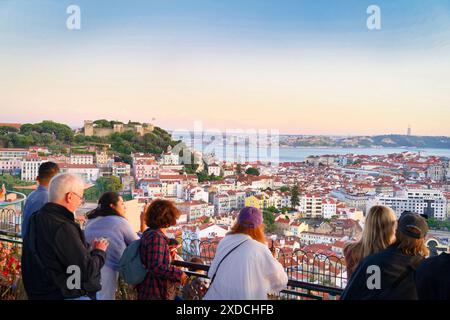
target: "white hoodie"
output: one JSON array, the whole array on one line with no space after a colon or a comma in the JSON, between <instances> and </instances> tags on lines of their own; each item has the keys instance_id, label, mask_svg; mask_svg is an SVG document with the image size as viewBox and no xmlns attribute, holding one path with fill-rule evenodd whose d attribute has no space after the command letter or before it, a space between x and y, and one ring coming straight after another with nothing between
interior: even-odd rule
<instances>
[{"instance_id":1,"label":"white hoodie","mask_svg":"<svg viewBox=\"0 0 450 320\"><path fill-rule=\"evenodd\" d=\"M288 280L287 275L282 265L275 259L267 246L253 239L249 236L244 234L228 235L219 243L215 257L208 273L210 279L216 272L217 266L224 256L244 240L248 239L245 243L240 246L224 259L218 270L213 283L207 292L204 298L206 300L266 300L268 293L278 292L286 287Z\"/></svg>"}]
</instances>

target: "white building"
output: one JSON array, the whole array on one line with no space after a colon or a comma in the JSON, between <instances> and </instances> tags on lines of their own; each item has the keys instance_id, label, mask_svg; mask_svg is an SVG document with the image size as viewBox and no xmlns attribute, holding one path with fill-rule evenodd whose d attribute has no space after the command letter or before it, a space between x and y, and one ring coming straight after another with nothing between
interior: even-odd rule
<instances>
[{"instance_id":1,"label":"white building","mask_svg":"<svg viewBox=\"0 0 450 320\"><path fill-rule=\"evenodd\" d=\"M133 173L136 180L137 181L139 181L143 179L154 179L158 178L160 173L160 169L158 163L153 159L138 159L133 162Z\"/></svg>"},{"instance_id":2,"label":"white building","mask_svg":"<svg viewBox=\"0 0 450 320\"><path fill-rule=\"evenodd\" d=\"M112 175L121 177L122 176L129 176L131 173L131 167L129 164L121 162L114 162L112 165Z\"/></svg>"},{"instance_id":3,"label":"white building","mask_svg":"<svg viewBox=\"0 0 450 320\"><path fill-rule=\"evenodd\" d=\"M45 160L47 159L36 156L28 156L23 159L21 163L21 180L26 181L35 181L38 175L39 166L44 162L47 161Z\"/></svg>"},{"instance_id":4,"label":"white building","mask_svg":"<svg viewBox=\"0 0 450 320\"><path fill-rule=\"evenodd\" d=\"M91 154L71 154L70 157L70 164L75 165L93 165L94 163L94 156Z\"/></svg>"},{"instance_id":5,"label":"white building","mask_svg":"<svg viewBox=\"0 0 450 320\"><path fill-rule=\"evenodd\" d=\"M227 214L234 210L238 210L242 209L245 205L245 200L246 196L244 191L227 190L227 191L222 192L214 194L212 201L214 205L214 214L217 215Z\"/></svg>"},{"instance_id":6,"label":"white building","mask_svg":"<svg viewBox=\"0 0 450 320\"><path fill-rule=\"evenodd\" d=\"M405 211L409 211L420 214L425 214L440 220L445 220L447 215L447 203L446 199L441 191L432 189L410 189L398 193L394 196L390 196L380 195L368 201L367 210L374 205L385 205L391 207L395 212L398 217Z\"/></svg>"},{"instance_id":7,"label":"white building","mask_svg":"<svg viewBox=\"0 0 450 320\"><path fill-rule=\"evenodd\" d=\"M324 219L330 219L334 216L336 215L337 201L331 198L327 198L322 200L322 214Z\"/></svg>"},{"instance_id":8,"label":"white building","mask_svg":"<svg viewBox=\"0 0 450 320\"><path fill-rule=\"evenodd\" d=\"M184 199L184 200L188 201L195 200L200 200L206 202L210 201L209 200L209 193L199 186L190 186L186 188L185 187L184 194L185 192Z\"/></svg>"},{"instance_id":9,"label":"white building","mask_svg":"<svg viewBox=\"0 0 450 320\"><path fill-rule=\"evenodd\" d=\"M108 163L110 159L106 151L100 151L102 152L97 152L95 158L96 158L96 162L97 166L106 166Z\"/></svg>"},{"instance_id":10,"label":"white building","mask_svg":"<svg viewBox=\"0 0 450 320\"><path fill-rule=\"evenodd\" d=\"M18 172L22 169L21 168L22 159L20 158L12 157L14 158L0 158L0 173L6 173L4 172L14 173Z\"/></svg>"},{"instance_id":11,"label":"white building","mask_svg":"<svg viewBox=\"0 0 450 320\"><path fill-rule=\"evenodd\" d=\"M184 189L191 183L195 183L199 182L196 175L177 174L179 175L160 175L159 179L161 183L162 194L166 197L175 197L179 199L183 199Z\"/></svg>"},{"instance_id":12,"label":"white building","mask_svg":"<svg viewBox=\"0 0 450 320\"><path fill-rule=\"evenodd\" d=\"M263 189L263 190L268 188L273 189L274 187L274 182L272 177L268 176L256 176L258 177L253 177L249 178L251 181L251 187L254 189Z\"/></svg>"},{"instance_id":13,"label":"white building","mask_svg":"<svg viewBox=\"0 0 450 320\"><path fill-rule=\"evenodd\" d=\"M0 159L20 158L23 158L28 156L29 155L29 151L28 149L16 148L0 148Z\"/></svg>"},{"instance_id":14,"label":"white building","mask_svg":"<svg viewBox=\"0 0 450 320\"><path fill-rule=\"evenodd\" d=\"M228 176L232 176L235 175L235 169L234 171L233 167L225 167L223 168L224 172L224 177Z\"/></svg>"},{"instance_id":15,"label":"white building","mask_svg":"<svg viewBox=\"0 0 450 320\"><path fill-rule=\"evenodd\" d=\"M210 224L199 226L199 239L204 240L204 239L217 238L224 238L228 232L228 228L224 226L220 226L213 223Z\"/></svg>"},{"instance_id":16,"label":"white building","mask_svg":"<svg viewBox=\"0 0 450 320\"><path fill-rule=\"evenodd\" d=\"M343 237L328 234L318 233L307 232L303 232L299 234L299 238L300 238L302 243L307 245L320 243L331 244L332 244L343 239Z\"/></svg>"},{"instance_id":17,"label":"white building","mask_svg":"<svg viewBox=\"0 0 450 320\"><path fill-rule=\"evenodd\" d=\"M221 167L219 165L215 164L212 164L208 166L208 175L212 175L219 176L221 175Z\"/></svg>"},{"instance_id":18,"label":"white building","mask_svg":"<svg viewBox=\"0 0 450 320\"><path fill-rule=\"evenodd\" d=\"M153 154L139 153L132 153L131 155L132 159L132 163L134 167L134 162L141 160L156 160L154 155Z\"/></svg>"},{"instance_id":19,"label":"white building","mask_svg":"<svg viewBox=\"0 0 450 320\"><path fill-rule=\"evenodd\" d=\"M58 164L60 167L61 173L69 173L80 176L84 181L87 184L93 184L99 177L100 173L100 169L98 168L93 164Z\"/></svg>"},{"instance_id":20,"label":"white building","mask_svg":"<svg viewBox=\"0 0 450 320\"><path fill-rule=\"evenodd\" d=\"M306 194L300 197L300 211L301 211L308 217L315 218L319 218L323 217L322 206L322 197L319 195L310 194Z\"/></svg>"},{"instance_id":21,"label":"white building","mask_svg":"<svg viewBox=\"0 0 450 320\"><path fill-rule=\"evenodd\" d=\"M214 207L206 202L202 201L198 201L194 200L195 201L189 201L178 203L176 203L176 205L184 215L185 213L187 217L187 222L190 222L195 220L201 217L205 216L209 217L213 215L214 211Z\"/></svg>"},{"instance_id":22,"label":"white building","mask_svg":"<svg viewBox=\"0 0 450 320\"><path fill-rule=\"evenodd\" d=\"M229 196L228 195L224 193L219 193L221 194L215 194L213 197L214 211L215 215L227 214L231 211L230 202Z\"/></svg>"},{"instance_id":23,"label":"white building","mask_svg":"<svg viewBox=\"0 0 450 320\"><path fill-rule=\"evenodd\" d=\"M445 180L446 176L446 168L442 165L432 165L427 168L427 172L426 175L429 179L440 182Z\"/></svg>"},{"instance_id":24,"label":"white building","mask_svg":"<svg viewBox=\"0 0 450 320\"><path fill-rule=\"evenodd\" d=\"M160 180L158 179L143 179L139 181L139 188L143 190L144 194L142 195L145 197L153 198L155 197L162 196L162 184Z\"/></svg>"},{"instance_id":25,"label":"white building","mask_svg":"<svg viewBox=\"0 0 450 320\"><path fill-rule=\"evenodd\" d=\"M363 193L351 193L346 191L342 189L338 190L333 190L329 195L343 202L349 207L353 207L358 209L364 211L366 210L368 201L371 197L371 195Z\"/></svg>"},{"instance_id":26,"label":"white building","mask_svg":"<svg viewBox=\"0 0 450 320\"><path fill-rule=\"evenodd\" d=\"M172 149L170 145L167 147L167 151L162 155L162 164L167 165L177 165L180 163L179 156L179 155L172 152Z\"/></svg>"}]
</instances>

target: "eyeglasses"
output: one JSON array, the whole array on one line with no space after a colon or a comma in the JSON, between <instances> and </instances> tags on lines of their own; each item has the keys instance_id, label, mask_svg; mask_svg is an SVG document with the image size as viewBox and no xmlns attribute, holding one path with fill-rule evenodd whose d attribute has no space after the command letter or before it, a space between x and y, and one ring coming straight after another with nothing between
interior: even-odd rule
<instances>
[{"instance_id":1,"label":"eyeglasses","mask_svg":"<svg viewBox=\"0 0 450 320\"><path fill-rule=\"evenodd\" d=\"M84 197L83 197L78 194L74 192L69 192L75 194L81 201L80 206L84 205L85 204L85 200Z\"/></svg>"}]
</instances>

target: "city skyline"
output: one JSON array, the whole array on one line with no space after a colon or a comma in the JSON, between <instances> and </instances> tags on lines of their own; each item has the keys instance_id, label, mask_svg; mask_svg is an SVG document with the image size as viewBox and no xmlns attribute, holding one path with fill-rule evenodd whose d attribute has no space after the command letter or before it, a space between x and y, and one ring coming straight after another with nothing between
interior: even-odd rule
<instances>
[{"instance_id":1,"label":"city skyline","mask_svg":"<svg viewBox=\"0 0 450 320\"><path fill-rule=\"evenodd\" d=\"M449 62L450 6L445 0L426 4L421 1L376 1L381 8L382 30L371 31L366 28L367 8L373 1L349 1L342 3L295 1L274 2L200 1L136 1L132 6L124 1L118 1L113 8L105 1L81 1L42 1L38 4L21 1L4 1L0 3L0 96L1 122L38 122L49 119L81 128L84 119L111 119L151 122L169 130L192 129L194 121L201 121L206 129L277 129L283 134L328 135L354 135L405 134L410 124L414 135L450 136L450 129L443 119L450 119L450 83ZM81 30L71 31L66 28L66 7L75 3L81 7Z\"/></svg>"}]
</instances>

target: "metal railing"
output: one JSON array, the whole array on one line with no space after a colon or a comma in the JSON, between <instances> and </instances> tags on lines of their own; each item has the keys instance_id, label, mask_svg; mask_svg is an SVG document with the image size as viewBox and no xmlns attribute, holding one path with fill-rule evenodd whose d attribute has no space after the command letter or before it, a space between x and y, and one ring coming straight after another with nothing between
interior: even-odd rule
<instances>
[{"instance_id":1,"label":"metal railing","mask_svg":"<svg viewBox=\"0 0 450 320\"><path fill-rule=\"evenodd\" d=\"M22 216L22 211L26 198L26 197L23 193L7 191L7 195L14 194L17 200L9 201L4 201L4 199L0 199L0 234L10 236L16 237L20 235L21 230Z\"/></svg>"},{"instance_id":2,"label":"metal railing","mask_svg":"<svg viewBox=\"0 0 450 320\"><path fill-rule=\"evenodd\" d=\"M339 298L342 293L343 289L317 284L310 283L308 282L295 280L291 278L288 281L286 289L282 290L277 294L270 295L268 299L277 300L275 299L298 300L335 300ZM188 269L183 271L187 274L191 281L196 278L208 278L207 274L209 270L210 266L208 265L182 261L173 261L172 264L181 268L186 268ZM193 290L198 294L191 300L200 300L205 292L200 292ZM185 293L181 292L181 296ZM197 272L202 271L204 272Z\"/></svg>"},{"instance_id":3,"label":"metal railing","mask_svg":"<svg viewBox=\"0 0 450 320\"><path fill-rule=\"evenodd\" d=\"M346 285L347 281L347 277L344 259L336 254L328 254L306 251L299 249L290 252L286 252L280 248L276 248L276 258L284 267L288 275L289 281L286 289L280 292L280 294L272 297L276 299L306 299L333 300L338 299ZM191 264L191 267L201 270L207 271L214 258L216 250L218 245L218 241L191 239L184 239L182 242L182 251L181 256L183 260L188 261L192 258L196 257L201 259L204 265L196 264ZM189 266L188 262L181 262L177 261L176 264L180 266Z\"/></svg>"}]
</instances>

